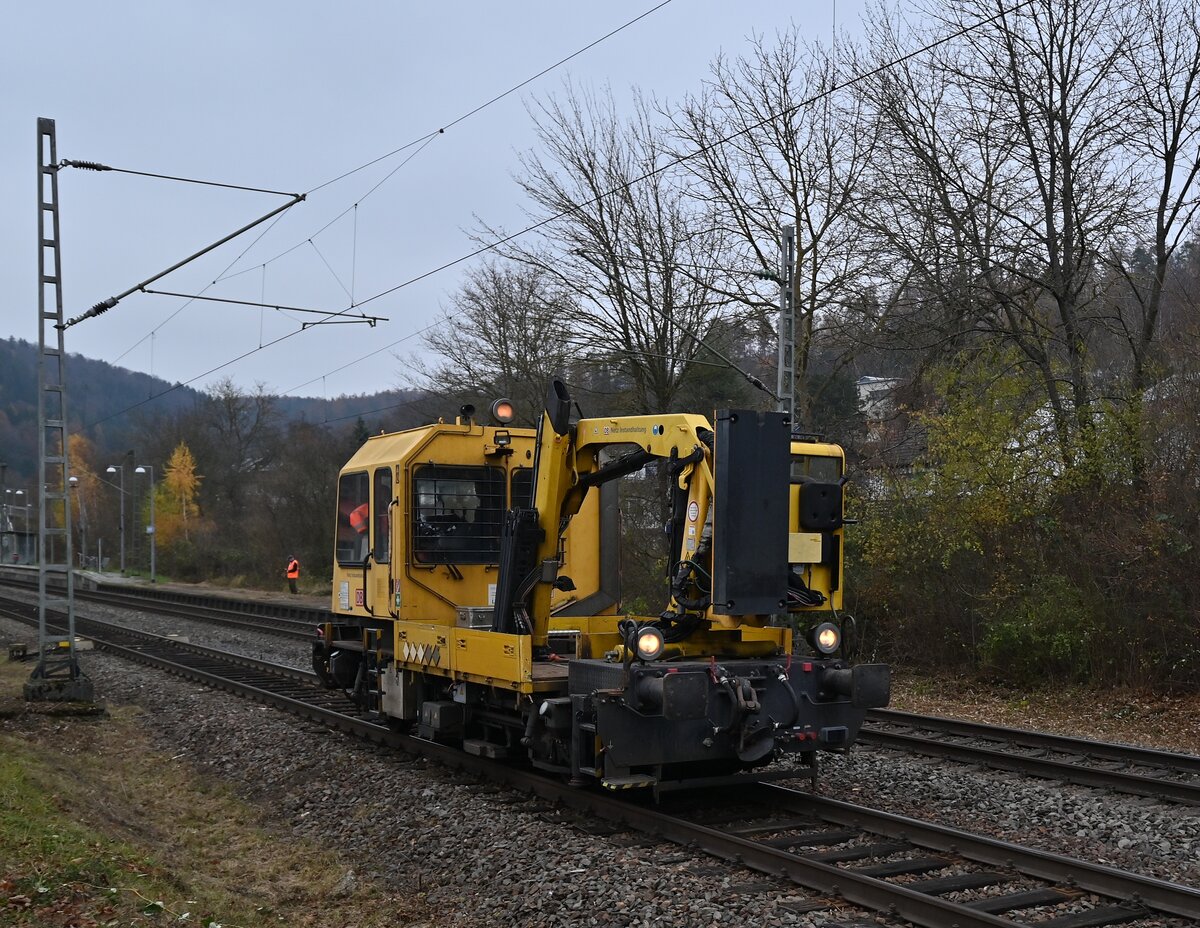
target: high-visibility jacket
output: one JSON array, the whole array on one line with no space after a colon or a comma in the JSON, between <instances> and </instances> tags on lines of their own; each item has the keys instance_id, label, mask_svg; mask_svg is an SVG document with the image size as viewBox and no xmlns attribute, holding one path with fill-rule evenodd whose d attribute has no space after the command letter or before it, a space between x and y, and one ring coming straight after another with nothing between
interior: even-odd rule
<instances>
[{"instance_id":1,"label":"high-visibility jacket","mask_svg":"<svg viewBox=\"0 0 1200 928\"><path fill-rule=\"evenodd\" d=\"M297 559L293 558L288 562L286 576L290 579L299 579L300 565Z\"/></svg>"},{"instance_id":2,"label":"high-visibility jacket","mask_svg":"<svg viewBox=\"0 0 1200 928\"><path fill-rule=\"evenodd\" d=\"M369 517L368 503L363 503L350 513L349 520L351 525L357 533L361 534L367 532Z\"/></svg>"}]
</instances>

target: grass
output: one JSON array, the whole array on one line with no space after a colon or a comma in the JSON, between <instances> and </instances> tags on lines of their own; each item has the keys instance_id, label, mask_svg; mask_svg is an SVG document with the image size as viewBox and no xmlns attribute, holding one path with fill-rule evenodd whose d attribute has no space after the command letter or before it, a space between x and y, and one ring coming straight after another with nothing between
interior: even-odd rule
<instances>
[{"instance_id":1,"label":"grass","mask_svg":"<svg viewBox=\"0 0 1200 928\"><path fill-rule=\"evenodd\" d=\"M286 925L306 928L432 925L421 896L385 891L365 878L347 878L349 867L327 851L294 837L260 810L243 803L225 786L162 754L143 733L136 708L118 707L102 717L64 714L55 707L23 704L19 697L31 664L0 662L0 925L75 928L190 924L245 928Z\"/></svg>"}]
</instances>

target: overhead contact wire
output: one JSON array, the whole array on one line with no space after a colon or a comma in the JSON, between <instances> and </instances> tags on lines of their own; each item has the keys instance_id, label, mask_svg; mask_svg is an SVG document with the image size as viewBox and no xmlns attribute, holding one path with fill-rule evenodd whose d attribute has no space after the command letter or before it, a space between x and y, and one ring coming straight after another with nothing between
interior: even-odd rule
<instances>
[{"instance_id":1,"label":"overhead contact wire","mask_svg":"<svg viewBox=\"0 0 1200 928\"><path fill-rule=\"evenodd\" d=\"M406 164L437 137L461 123L633 25L669 4L672 0L663 1L577 50L456 118L437 129L420 136L393 150L312 188L306 194L311 194L415 146L421 146L359 198L353 205L336 216L309 237L316 237L342 218L385 183L397 170ZM300 242L270 259L266 263L277 261L303 246L304 242ZM214 282L234 278L253 269L248 269L229 274L227 268ZM257 239L229 266L232 267L256 243Z\"/></svg>"},{"instance_id":2,"label":"overhead contact wire","mask_svg":"<svg viewBox=\"0 0 1200 928\"><path fill-rule=\"evenodd\" d=\"M219 371L260 351L264 350L307 330L302 328L285 334L258 347L254 348L211 369L182 382L174 384L166 389L150 396L145 399L107 416L85 423L83 427L88 428L98 425L137 409L182 387L190 385L201 379Z\"/></svg>"},{"instance_id":3,"label":"overhead contact wire","mask_svg":"<svg viewBox=\"0 0 1200 928\"><path fill-rule=\"evenodd\" d=\"M165 319L160 322L148 333L120 354L113 363L122 359L155 333L166 325L191 304L191 300L183 304ZM287 214L282 213L273 219L247 247L226 267L226 271L243 256ZM218 280L214 280L202 288L201 295L207 292ZM265 275L265 264L263 266Z\"/></svg>"},{"instance_id":4,"label":"overhead contact wire","mask_svg":"<svg viewBox=\"0 0 1200 928\"><path fill-rule=\"evenodd\" d=\"M583 209L729 142L754 130L861 82L987 24L1032 4L1036 0L1023 0L1016 4L993 15L961 28L911 52L855 76L780 111L702 146L687 154L681 155L632 179L504 237L378 293L359 302L361 306L424 280L450 268L500 247L516 239L569 216Z\"/></svg>"},{"instance_id":5,"label":"overhead contact wire","mask_svg":"<svg viewBox=\"0 0 1200 928\"><path fill-rule=\"evenodd\" d=\"M669 4L673 0L664 0L660 3L567 56L456 118L438 129L421 136L390 152L343 173L310 189L308 193L313 193L384 160L421 142L427 141L453 127L519 90L541 77L631 26Z\"/></svg>"},{"instance_id":6,"label":"overhead contact wire","mask_svg":"<svg viewBox=\"0 0 1200 928\"><path fill-rule=\"evenodd\" d=\"M348 207L327 222L308 238L287 249L274 257L267 260L264 264L270 264L277 261L307 244L311 244L312 240L327 230L351 212L356 210L360 203L376 191L396 173L420 153L438 135L434 134L425 139L424 144L397 165L392 170ZM226 273L256 243L252 244L214 280L214 284L240 276L253 270L253 267L230 274Z\"/></svg>"},{"instance_id":7,"label":"overhead contact wire","mask_svg":"<svg viewBox=\"0 0 1200 928\"><path fill-rule=\"evenodd\" d=\"M933 49L999 18L1031 4L1035 0L1023 0L1012 7L961 29L871 70L854 76L841 84L837 85L729 135L699 148L692 152L580 204L462 256L357 303L355 307L360 308L368 303L435 275L454 266L495 249L515 239L552 223L624 189L740 136L773 120L816 102L837 92ZM409 336L327 373L332 375L416 335L422 334L439 325L439 321L413 333ZM718 356L723 357L703 341L687 333L701 345ZM315 379L288 389L285 394L313 383Z\"/></svg>"},{"instance_id":8,"label":"overhead contact wire","mask_svg":"<svg viewBox=\"0 0 1200 928\"><path fill-rule=\"evenodd\" d=\"M439 320L409 334L362 356L346 363L311 380L294 386L282 391L285 396L293 391L297 390L340 372L389 349L427 332L441 324Z\"/></svg>"},{"instance_id":9,"label":"overhead contact wire","mask_svg":"<svg viewBox=\"0 0 1200 928\"><path fill-rule=\"evenodd\" d=\"M416 145L420 145L417 151L397 167L401 167L424 148L434 138L444 133L446 129L452 128L497 102L509 96L527 85L626 29L669 4L673 0L661 0L663 1L576 51L542 70L451 121L437 130L412 140L404 145L320 184L310 189L307 193L314 193L343 179L359 172ZM238 272L226 278L228 271L242 259L274 226L282 218L282 214L274 218L268 226L209 284L202 289L201 295L221 280L228 279L246 272ZM127 349L116 360L123 358L170 321L192 303L188 300L166 319ZM393 170L354 204L352 208L356 211L359 203L377 189L384 182L394 174ZM103 165L78 163L78 166L96 170L115 170ZM387 346L392 346L429 330L432 326L428 326ZM269 261L275 261L303 246L304 242L301 242ZM315 233L314 236L318 235L340 218L344 213L332 220ZM144 404L140 403L105 418L113 418ZM261 344L261 330L259 351L279 341ZM176 385L154 397L160 396L175 389L181 385ZM227 363L232 364L246 355L242 355ZM260 188L244 188L235 189L256 190ZM268 262L264 262L262 266L265 274L265 267ZM218 184L216 186L234 186ZM356 241L355 243L355 260L356 258ZM357 211L354 218L357 220Z\"/></svg>"}]
</instances>

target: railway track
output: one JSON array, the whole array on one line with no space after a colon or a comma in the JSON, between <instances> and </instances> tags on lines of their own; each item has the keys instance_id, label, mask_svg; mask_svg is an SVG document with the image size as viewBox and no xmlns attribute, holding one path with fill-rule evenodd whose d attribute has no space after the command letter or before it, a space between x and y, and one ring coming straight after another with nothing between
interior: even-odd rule
<instances>
[{"instance_id":1,"label":"railway track","mask_svg":"<svg viewBox=\"0 0 1200 928\"><path fill-rule=\"evenodd\" d=\"M869 711L868 722L860 731L859 743L968 763L1081 785L1165 800L1200 805L1200 757L1140 747L888 710Z\"/></svg>"},{"instance_id":2,"label":"railway track","mask_svg":"<svg viewBox=\"0 0 1200 928\"><path fill-rule=\"evenodd\" d=\"M154 612L159 614L302 640L311 640L315 625L327 618L327 612L306 607L199 594L180 593L173 590L133 588L117 585L99 586L93 590L77 584L75 590L76 599L112 607ZM0 585L36 591L36 579L13 575L10 570L0 575Z\"/></svg>"},{"instance_id":3,"label":"railway track","mask_svg":"<svg viewBox=\"0 0 1200 928\"><path fill-rule=\"evenodd\" d=\"M1085 786L1173 802L1200 805L1200 757L1138 747L889 710L873 710L859 736L860 743ZM326 612L305 607L159 589L106 587L95 590L77 589L79 599L113 607L135 609L305 641L312 639L313 627L326 616ZM37 583L7 574L0 577L0 582L34 590Z\"/></svg>"},{"instance_id":4,"label":"railway track","mask_svg":"<svg viewBox=\"0 0 1200 928\"><path fill-rule=\"evenodd\" d=\"M735 809L712 806L691 815L712 830L722 845L735 838L739 847L737 859L765 873L783 873L793 855L827 879L846 899L884 911L892 911L898 895L913 909L928 904L929 896L951 904L944 912L958 910L964 919L957 924L1025 924L1016 913L1037 907L1037 925L1059 928L1080 928L1159 918L1166 913L1193 919L1200 915L1200 890L939 825L766 783L757 785Z\"/></svg>"},{"instance_id":5,"label":"railway track","mask_svg":"<svg viewBox=\"0 0 1200 928\"><path fill-rule=\"evenodd\" d=\"M308 717L326 726L427 757L549 800L592 823L598 820L665 839L770 876L765 891L797 884L821 895L799 905L808 911L832 906L828 896L930 928L1023 925L1019 913L1036 905L1039 925L1057 928L1083 928L1176 916L1200 920L1200 890L906 818L766 784L740 789L697 808L690 797L681 809L655 808L626 794L611 795L568 787L558 780L397 733L361 716L341 694L321 689L311 673L139 632L76 616L77 630L111 652ZM0 601L0 613L27 623L36 623L36 608L24 601Z\"/></svg>"}]
</instances>

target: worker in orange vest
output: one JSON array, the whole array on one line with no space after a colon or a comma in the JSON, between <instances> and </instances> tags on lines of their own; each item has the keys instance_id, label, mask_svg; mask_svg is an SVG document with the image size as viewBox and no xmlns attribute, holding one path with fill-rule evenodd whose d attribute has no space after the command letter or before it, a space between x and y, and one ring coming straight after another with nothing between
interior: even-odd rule
<instances>
[{"instance_id":1,"label":"worker in orange vest","mask_svg":"<svg viewBox=\"0 0 1200 928\"><path fill-rule=\"evenodd\" d=\"M363 503L352 511L349 516L349 522L356 533L361 534L365 533L368 529L369 512L367 503Z\"/></svg>"},{"instance_id":2,"label":"worker in orange vest","mask_svg":"<svg viewBox=\"0 0 1200 928\"><path fill-rule=\"evenodd\" d=\"M364 502L349 513L348 520L357 537L353 544L357 549L356 558L361 561L366 557L368 546L369 512L368 503Z\"/></svg>"},{"instance_id":3,"label":"worker in orange vest","mask_svg":"<svg viewBox=\"0 0 1200 928\"><path fill-rule=\"evenodd\" d=\"M300 565L298 560L295 556L291 556L288 562L286 571L290 592L295 595L298 591L297 584L300 572Z\"/></svg>"}]
</instances>

